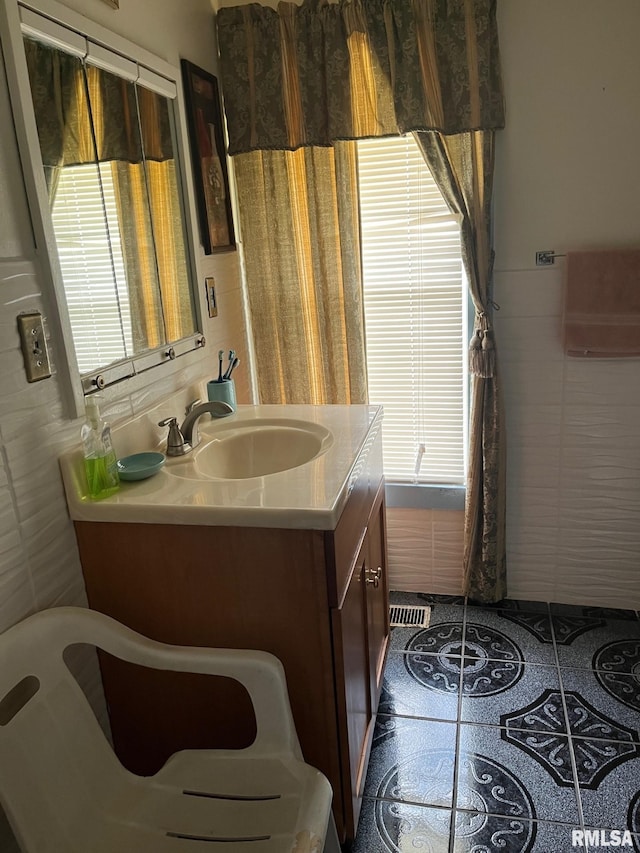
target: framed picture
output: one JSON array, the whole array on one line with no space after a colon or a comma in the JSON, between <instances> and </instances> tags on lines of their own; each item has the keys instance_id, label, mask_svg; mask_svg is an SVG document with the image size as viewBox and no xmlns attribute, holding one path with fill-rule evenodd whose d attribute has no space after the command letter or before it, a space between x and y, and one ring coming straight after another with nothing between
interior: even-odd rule
<instances>
[{"instance_id":1,"label":"framed picture","mask_svg":"<svg viewBox=\"0 0 640 853\"><path fill-rule=\"evenodd\" d=\"M191 156L193 164L200 234L205 254L234 250L235 243L224 142L218 83L214 76L183 59L181 64L185 94Z\"/></svg>"}]
</instances>

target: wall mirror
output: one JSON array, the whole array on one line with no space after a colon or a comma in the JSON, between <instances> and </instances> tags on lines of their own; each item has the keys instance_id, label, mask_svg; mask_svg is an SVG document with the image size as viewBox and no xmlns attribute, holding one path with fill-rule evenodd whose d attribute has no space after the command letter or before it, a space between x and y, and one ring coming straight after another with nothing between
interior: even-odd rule
<instances>
[{"instance_id":1,"label":"wall mirror","mask_svg":"<svg viewBox=\"0 0 640 853\"><path fill-rule=\"evenodd\" d=\"M30 96L38 139L29 143L40 155L33 158L35 170L42 170L38 200L45 225L52 276L64 308L63 326L84 394L132 376L204 344L198 329L184 195L176 124L176 82L74 30L19 5L20 29L27 80L21 79L21 99Z\"/></svg>"}]
</instances>

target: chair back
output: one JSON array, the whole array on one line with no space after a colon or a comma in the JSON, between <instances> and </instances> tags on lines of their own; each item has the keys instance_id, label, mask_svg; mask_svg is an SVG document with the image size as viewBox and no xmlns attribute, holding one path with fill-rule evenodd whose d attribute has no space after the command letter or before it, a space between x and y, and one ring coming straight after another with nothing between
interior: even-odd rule
<instances>
[{"instance_id":1,"label":"chair back","mask_svg":"<svg viewBox=\"0 0 640 853\"><path fill-rule=\"evenodd\" d=\"M103 616L82 609L61 607L37 613L0 635L0 800L23 850L56 851L76 849L73 840L64 837L80 815L100 823L104 805L138 779L122 767L103 732L89 703L63 657L65 649L76 644L100 645L106 628Z\"/></svg>"}]
</instances>

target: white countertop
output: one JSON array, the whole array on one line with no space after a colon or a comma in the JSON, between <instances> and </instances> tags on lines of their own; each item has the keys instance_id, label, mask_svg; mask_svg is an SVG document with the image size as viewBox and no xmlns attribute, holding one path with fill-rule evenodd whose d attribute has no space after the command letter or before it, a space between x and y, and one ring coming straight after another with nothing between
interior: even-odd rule
<instances>
[{"instance_id":1,"label":"white countertop","mask_svg":"<svg viewBox=\"0 0 640 853\"><path fill-rule=\"evenodd\" d=\"M118 493L99 502L88 499L81 447L62 456L60 462L71 519L81 521L298 528L335 529L350 491L360 476L378 477L382 476L380 447L381 407L362 405L344 406L266 405L261 406L238 406L237 412L223 419L213 420L206 415L199 420L203 442L213 435L217 425L223 423L226 430L234 423L244 426L257 419L291 419L319 424L330 431L332 438L327 449L311 461L286 471L248 479L202 479L180 476L185 464L190 464L188 457L168 458L160 472L147 480L122 483ZM157 428L156 421L180 410L164 403L126 423L113 426L114 445L119 456L150 450L165 450L157 441L167 432ZM375 442L377 452L369 453Z\"/></svg>"}]
</instances>

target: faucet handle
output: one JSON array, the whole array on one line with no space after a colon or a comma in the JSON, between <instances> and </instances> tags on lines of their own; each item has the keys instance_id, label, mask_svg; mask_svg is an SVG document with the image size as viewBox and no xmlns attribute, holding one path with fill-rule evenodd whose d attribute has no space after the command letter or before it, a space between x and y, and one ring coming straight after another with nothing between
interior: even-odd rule
<instances>
[{"instance_id":1,"label":"faucet handle","mask_svg":"<svg viewBox=\"0 0 640 853\"><path fill-rule=\"evenodd\" d=\"M185 442L184 437L178 425L176 417L170 417L158 422L158 426L169 426L169 431L167 441L167 448L166 450L167 456L181 456L188 452L191 448L189 444Z\"/></svg>"},{"instance_id":2,"label":"faucet handle","mask_svg":"<svg viewBox=\"0 0 640 853\"><path fill-rule=\"evenodd\" d=\"M198 398L188 403L185 410L185 414L189 414L197 405L201 403L201 400L202 399Z\"/></svg>"}]
</instances>

